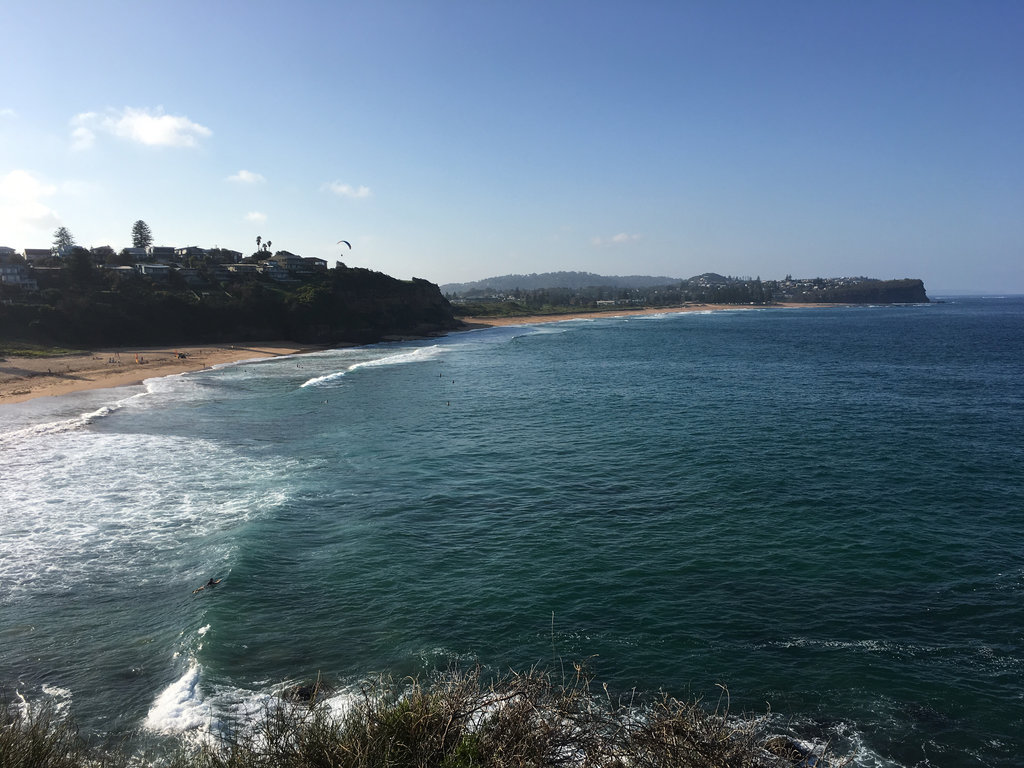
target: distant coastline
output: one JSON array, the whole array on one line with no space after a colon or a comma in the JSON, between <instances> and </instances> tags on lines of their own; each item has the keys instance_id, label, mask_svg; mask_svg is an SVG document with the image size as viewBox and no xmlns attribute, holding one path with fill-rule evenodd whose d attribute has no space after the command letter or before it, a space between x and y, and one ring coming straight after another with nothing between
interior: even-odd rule
<instances>
[{"instance_id":1,"label":"distant coastline","mask_svg":"<svg viewBox=\"0 0 1024 768\"><path fill-rule=\"evenodd\" d=\"M474 328L521 325L557 322L570 320L604 318L732 310L746 310L784 308L821 308L845 306L839 303L782 302L769 305L706 304L692 303L676 306L654 307L631 309L621 307L555 314L542 314L515 316L467 316L460 318L463 322Z\"/></svg>"}]
</instances>

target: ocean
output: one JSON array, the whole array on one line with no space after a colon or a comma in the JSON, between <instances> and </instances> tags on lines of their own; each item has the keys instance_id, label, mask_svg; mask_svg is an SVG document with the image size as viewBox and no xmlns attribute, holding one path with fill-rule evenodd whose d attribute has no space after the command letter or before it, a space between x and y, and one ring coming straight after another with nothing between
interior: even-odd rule
<instances>
[{"instance_id":1,"label":"ocean","mask_svg":"<svg viewBox=\"0 0 1024 768\"><path fill-rule=\"evenodd\" d=\"M242 363L127 387L0 406L0 685L9 697L51 701L91 733L122 739L190 738L261 706L287 686L323 676L343 692L381 674L428 676L453 664L500 672L583 661L612 692L657 691L716 700L726 685L733 713L770 714L772 726L852 756L860 766L1019 766L1024 764L1024 297L958 298L917 306L757 309L580 320L479 330L449 336ZM211 577L220 584L194 594Z\"/></svg>"}]
</instances>

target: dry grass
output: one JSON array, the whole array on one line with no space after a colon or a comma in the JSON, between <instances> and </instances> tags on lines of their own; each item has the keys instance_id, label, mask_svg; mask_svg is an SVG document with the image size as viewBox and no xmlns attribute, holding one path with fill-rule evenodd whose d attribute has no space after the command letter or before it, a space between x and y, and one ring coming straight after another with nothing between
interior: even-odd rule
<instances>
[{"instance_id":1,"label":"dry grass","mask_svg":"<svg viewBox=\"0 0 1024 768\"><path fill-rule=\"evenodd\" d=\"M363 686L354 703L340 716L332 712L319 685L304 690L310 700L298 704L284 700L210 744L181 750L157 762L174 768L659 768L775 768L805 766L828 768L841 764L827 754L808 755L795 741L766 733L766 718L731 717L725 688L715 708L665 695L641 701L635 695L621 701L597 686L580 664L570 677L557 680L538 669L485 682L479 669L445 674L426 685L414 680L382 680ZM6 768L81 768L125 763L124 755L98 755L87 750L72 728L49 714L27 717L8 706L0 724L0 764Z\"/></svg>"},{"instance_id":2,"label":"dry grass","mask_svg":"<svg viewBox=\"0 0 1024 768\"><path fill-rule=\"evenodd\" d=\"M603 686L598 693L586 671L579 665L570 679L556 683L549 674L536 670L485 683L479 670L448 673L426 686L413 679L399 682L384 680L363 687L357 703L338 720L315 702L301 711L278 709L266 712L259 727L234 736L220 744L182 758L176 768L384 768L399 766L414 768L520 768L531 765L540 768L760 768L813 765L822 768L840 764L827 754L809 755L790 739L766 735L766 718L732 718L727 710L728 694L724 689L719 705L710 711L699 701L681 701L664 694L646 702L614 700Z\"/></svg>"},{"instance_id":3,"label":"dry grass","mask_svg":"<svg viewBox=\"0 0 1024 768\"><path fill-rule=\"evenodd\" d=\"M73 723L60 716L52 706L29 706L22 704L15 704L4 698L0 702L0 767L5 768L110 768L124 763L123 755L115 755L95 750L81 737Z\"/></svg>"}]
</instances>

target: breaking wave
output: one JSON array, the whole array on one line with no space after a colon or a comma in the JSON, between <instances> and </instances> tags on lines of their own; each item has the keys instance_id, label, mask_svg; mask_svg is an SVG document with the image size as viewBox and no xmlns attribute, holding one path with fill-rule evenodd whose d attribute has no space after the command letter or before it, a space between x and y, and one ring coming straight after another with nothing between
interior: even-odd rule
<instances>
[{"instance_id":1,"label":"breaking wave","mask_svg":"<svg viewBox=\"0 0 1024 768\"><path fill-rule=\"evenodd\" d=\"M363 368L371 368L426 361L435 358L441 353L442 348L439 344L428 347L421 347L409 351L405 351L379 358L352 363L342 370L311 378L300 385L302 387L318 386L328 384L341 378L351 372Z\"/></svg>"}]
</instances>

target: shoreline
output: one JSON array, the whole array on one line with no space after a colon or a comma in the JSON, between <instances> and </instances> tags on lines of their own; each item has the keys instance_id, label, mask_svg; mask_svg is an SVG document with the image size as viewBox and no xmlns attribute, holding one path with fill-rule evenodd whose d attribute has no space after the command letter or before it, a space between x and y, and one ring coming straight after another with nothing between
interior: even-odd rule
<instances>
[{"instance_id":1,"label":"shoreline","mask_svg":"<svg viewBox=\"0 0 1024 768\"><path fill-rule=\"evenodd\" d=\"M780 302L765 305L715 304L703 304L699 303L660 307L651 307L635 309L620 307L598 310L574 312L561 314L535 315L508 317L485 317L469 316L461 318L471 329L545 323L582 319L600 318L604 319L622 317L731 310L747 310L789 308L823 308L845 306L845 304L828 303Z\"/></svg>"},{"instance_id":2,"label":"shoreline","mask_svg":"<svg viewBox=\"0 0 1024 768\"><path fill-rule=\"evenodd\" d=\"M144 347L112 348L62 355L35 357L10 356L0 359L0 406L24 402L42 397L53 397L93 390L139 385L146 380L206 369L221 364L298 354L322 349L285 342L267 342L235 345L184 345L176 347Z\"/></svg>"},{"instance_id":3,"label":"shoreline","mask_svg":"<svg viewBox=\"0 0 1024 768\"><path fill-rule=\"evenodd\" d=\"M0 406L20 403L42 397L53 397L93 390L139 385L146 380L196 371L227 363L300 354L333 348L301 345L288 342L265 342L234 345L184 345L176 347L146 347L110 348L63 355L0 358ZM453 333L503 326L526 325L592 318L605 318L745 309L840 306L832 304L785 303L765 306L706 304L690 304L681 306L634 309L619 307L606 310L549 315L535 315L512 317L463 317L464 328Z\"/></svg>"}]
</instances>

